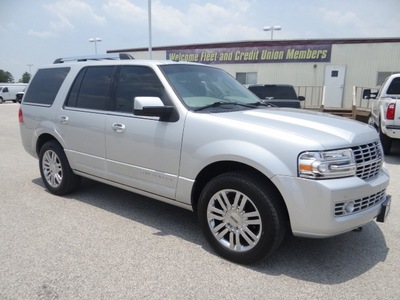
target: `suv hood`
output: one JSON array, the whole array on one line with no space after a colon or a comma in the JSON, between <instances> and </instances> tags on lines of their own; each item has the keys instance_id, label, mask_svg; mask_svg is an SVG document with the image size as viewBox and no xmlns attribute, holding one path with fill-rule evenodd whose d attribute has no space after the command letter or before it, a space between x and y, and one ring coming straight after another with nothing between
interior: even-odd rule
<instances>
[{"instance_id":1,"label":"suv hood","mask_svg":"<svg viewBox=\"0 0 400 300\"><path fill-rule=\"evenodd\" d=\"M307 139L319 143L326 149L354 146L370 142L372 135L378 137L376 130L369 125L353 120L324 113L294 109L269 108L259 109L217 114L220 118L247 123L245 126L252 124L256 126L258 131L263 127L267 130L281 131Z\"/></svg>"}]
</instances>

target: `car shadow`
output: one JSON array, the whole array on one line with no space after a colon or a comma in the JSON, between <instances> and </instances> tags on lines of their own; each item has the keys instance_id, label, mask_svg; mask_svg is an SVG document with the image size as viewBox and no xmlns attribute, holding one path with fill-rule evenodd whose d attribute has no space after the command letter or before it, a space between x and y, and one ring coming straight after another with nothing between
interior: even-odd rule
<instances>
[{"instance_id":1,"label":"car shadow","mask_svg":"<svg viewBox=\"0 0 400 300\"><path fill-rule=\"evenodd\" d=\"M269 276L289 276L300 280L330 285L342 283L357 277L385 260L389 250L386 245L385 239L378 225L373 222L363 227L362 232L350 232L339 236L326 239L309 239L297 238L290 235L286 238L281 247L271 256L255 264L242 266ZM201 246L205 251L215 254L201 233L195 213L161 202L120 189L87 179L83 179L81 187L78 191L63 198L75 201L80 201L156 229L156 235L165 236L172 235ZM33 179L33 183L45 188L41 179Z\"/></svg>"},{"instance_id":2,"label":"car shadow","mask_svg":"<svg viewBox=\"0 0 400 300\"><path fill-rule=\"evenodd\" d=\"M364 226L360 232L351 232L334 237L325 239L315 239L297 238L289 235L277 252L257 265L254 265L254 270L270 275L278 276L283 275L310 282L333 285L342 283L357 277L371 269L379 263L385 261L389 251L384 237L378 225L374 222Z\"/></svg>"}]
</instances>

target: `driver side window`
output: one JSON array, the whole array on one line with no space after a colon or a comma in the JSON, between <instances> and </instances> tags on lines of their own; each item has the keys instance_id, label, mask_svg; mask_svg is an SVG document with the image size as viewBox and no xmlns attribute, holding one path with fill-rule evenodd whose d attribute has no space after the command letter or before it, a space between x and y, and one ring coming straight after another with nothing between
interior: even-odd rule
<instances>
[{"instance_id":1,"label":"driver side window","mask_svg":"<svg viewBox=\"0 0 400 300\"><path fill-rule=\"evenodd\" d=\"M127 112L131 113L133 110L133 100L135 97L142 96L156 97L163 98L163 87L157 76L152 69L144 66L123 66L117 87L115 106L115 111L122 112Z\"/></svg>"}]
</instances>

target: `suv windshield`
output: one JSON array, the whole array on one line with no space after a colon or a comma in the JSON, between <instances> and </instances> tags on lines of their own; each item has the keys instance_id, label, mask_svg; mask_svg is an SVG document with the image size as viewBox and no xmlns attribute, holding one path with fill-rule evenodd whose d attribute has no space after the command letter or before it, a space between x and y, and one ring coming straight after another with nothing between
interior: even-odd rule
<instances>
[{"instance_id":1,"label":"suv windshield","mask_svg":"<svg viewBox=\"0 0 400 300\"><path fill-rule=\"evenodd\" d=\"M211 106L217 102L219 106L225 102L230 104L234 103L241 104L253 104L259 102L259 99L231 76L223 70L207 66L195 65L176 64L174 65L167 65L159 66L170 83L187 107L194 110Z\"/></svg>"}]
</instances>

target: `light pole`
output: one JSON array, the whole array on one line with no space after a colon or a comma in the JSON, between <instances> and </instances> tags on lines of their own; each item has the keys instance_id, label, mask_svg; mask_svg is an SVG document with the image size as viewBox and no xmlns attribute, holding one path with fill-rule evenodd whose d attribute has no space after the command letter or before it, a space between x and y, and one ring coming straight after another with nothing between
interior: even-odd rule
<instances>
[{"instance_id":1,"label":"light pole","mask_svg":"<svg viewBox=\"0 0 400 300\"><path fill-rule=\"evenodd\" d=\"M97 56L97 42L101 42L103 40L100 38L91 38L90 37L89 42L94 42L95 48L95 53Z\"/></svg>"},{"instance_id":2,"label":"light pole","mask_svg":"<svg viewBox=\"0 0 400 300\"><path fill-rule=\"evenodd\" d=\"M267 26L262 29L265 31L271 31L271 40L273 40L273 32L276 31L283 29L281 27L281 26L276 25L274 26Z\"/></svg>"},{"instance_id":3,"label":"light pole","mask_svg":"<svg viewBox=\"0 0 400 300\"><path fill-rule=\"evenodd\" d=\"M151 9L152 5L151 4L151 0L148 0L148 24L149 42L149 58L151 61L152 57L152 14Z\"/></svg>"},{"instance_id":4,"label":"light pole","mask_svg":"<svg viewBox=\"0 0 400 300\"><path fill-rule=\"evenodd\" d=\"M27 64L27 65L29 68L29 73L31 76L31 66L32 68L33 64Z\"/></svg>"}]
</instances>

